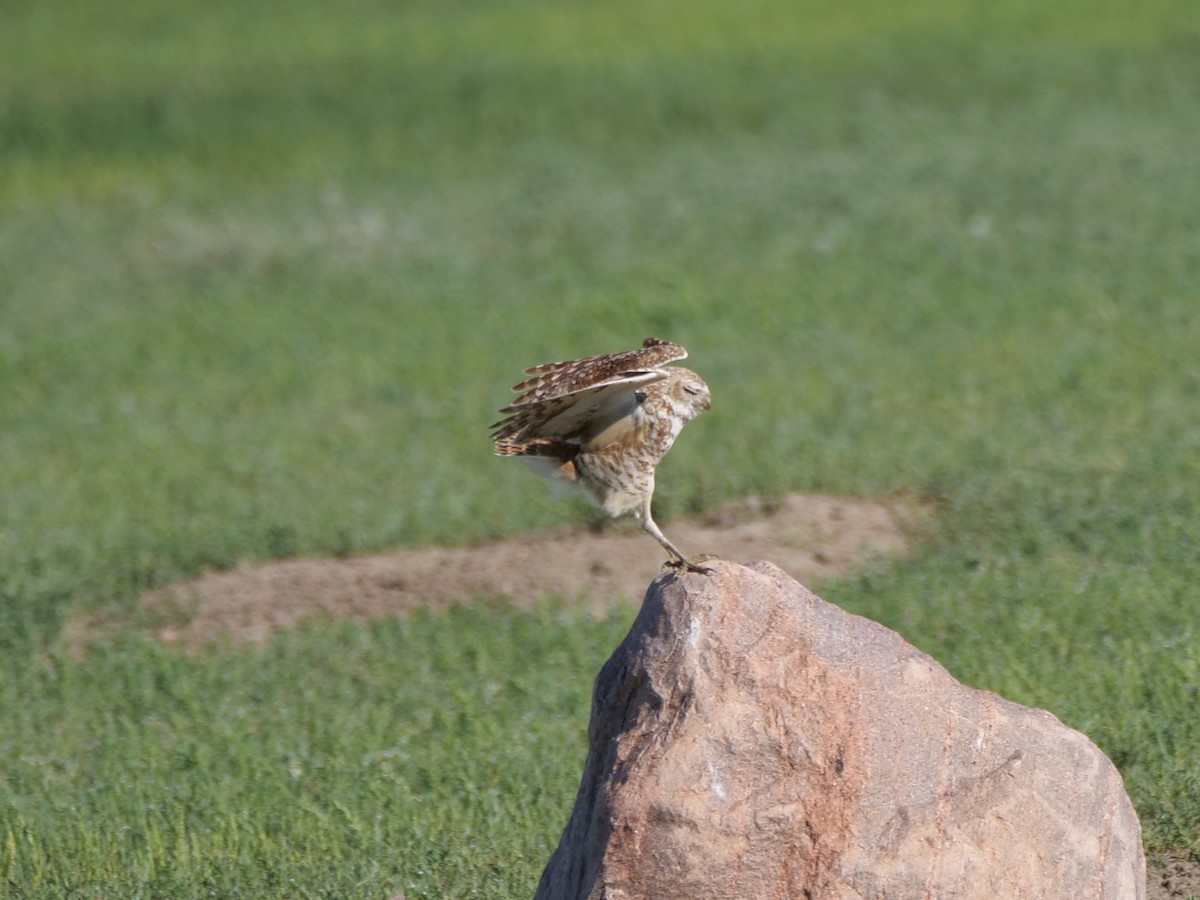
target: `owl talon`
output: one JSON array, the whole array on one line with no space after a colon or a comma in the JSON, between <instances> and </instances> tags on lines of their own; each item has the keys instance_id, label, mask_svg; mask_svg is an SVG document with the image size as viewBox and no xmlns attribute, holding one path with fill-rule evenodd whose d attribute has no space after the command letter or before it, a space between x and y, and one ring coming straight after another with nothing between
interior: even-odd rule
<instances>
[{"instance_id":1,"label":"owl talon","mask_svg":"<svg viewBox=\"0 0 1200 900\"><path fill-rule=\"evenodd\" d=\"M677 572L684 570L694 573L707 575L713 574L714 570L701 564L718 557L712 554L702 554L690 560L681 557L669 559L663 564L663 569Z\"/></svg>"}]
</instances>

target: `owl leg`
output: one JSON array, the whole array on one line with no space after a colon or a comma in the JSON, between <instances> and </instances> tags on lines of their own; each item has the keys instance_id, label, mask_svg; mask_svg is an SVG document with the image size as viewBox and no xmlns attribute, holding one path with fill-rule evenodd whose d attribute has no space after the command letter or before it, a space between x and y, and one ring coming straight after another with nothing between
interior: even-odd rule
<instances>
[{"instance_id":1,"label":"owl leg","mask_svg":"<svg viewBox=\"0 0 1200 900\"><path fill-rule=\"evenodd\" d=\"M637 510L638 521L641 527L661 544L667 551L670 557L667 564L673 568L685 568L689 571L705 574L712 573L711 569L703 567L700 563L712 557L706 556L700 557L695 560L688 560L665 536L653 520L651 513L651 495L647 495Z\"/></svg>"}]
</instances>

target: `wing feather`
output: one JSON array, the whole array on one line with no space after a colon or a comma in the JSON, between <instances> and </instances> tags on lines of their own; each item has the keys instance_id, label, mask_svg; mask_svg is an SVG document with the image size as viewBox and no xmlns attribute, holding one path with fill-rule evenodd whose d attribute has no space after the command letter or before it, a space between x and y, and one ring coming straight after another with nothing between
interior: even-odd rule
<instances>
[{"instance_id":1,"label":"wing feather","mask_svg":"<svg viewBox=\"0 0 1200 900\"><path fill-rule=\"evenodd\" d=\"M639 387L668 378L664 365L688 357L683 347L668 341L648 337L640 348L626 352L544 364L526 369L525 374L533 376L512 388L520 395L500 411L505 417L491 425L493 441L508 445L546 438L587 444L598 439L606 444L620 437L634 426L641 402Z\"/></svg>"},{"instance_id":2,"label":"wing feather","mask_svg":"<svg viewBox=\"0 0 1200 900\"><path fill-rule=\"evenodd\" d=\"M687 357L687 351L677 344L654 338L646 338L641 348L625 352L550 363L528 368L523 372L532 377L514 386L512 390L522 395L512 402L512 406L571 392L579 388L605 383L625 374L660 368Z\"/></svg>"},{"instance_id":3,"label":"wing feather","mask_svg":"<svg viewBox=\"0 0 1200 900\"><path fill-rule=\"evenodd\" d=\"M522 442L540 438L554 438L586 444L594 437L609 430L614 424L625 418L633 419L640 405L638 390L641 386L666 379L668 375L663 369L628 373L604 382L561 394L514 404L500 411L510 415L493 424L493 440ZM611 434L617 437L622 431L618 429Z\"/></svg>"}]
</instances>

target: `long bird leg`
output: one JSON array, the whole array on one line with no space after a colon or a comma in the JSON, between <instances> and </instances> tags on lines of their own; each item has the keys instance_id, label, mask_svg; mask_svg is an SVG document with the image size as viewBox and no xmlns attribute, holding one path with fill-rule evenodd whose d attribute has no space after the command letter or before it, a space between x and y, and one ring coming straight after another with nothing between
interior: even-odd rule
<instances>
[{"instance_id":1,"label":"long bird leg","mask_svg":"<svg viewBox=\"0 0 1200 900\"><path fill-rule=\"evenodd\" d=\"M699 556L694 560L687 559L665 536L653 520L651 513L651 504L652 494L648 494L637 509L637 515L640 526L660 543L667 551L670 557L666 565L676 568L685 568L689 571L704 574L710 574L713 570L705 567L700 564L713 557L706 555Z\"/></svg>"}]
</instances>

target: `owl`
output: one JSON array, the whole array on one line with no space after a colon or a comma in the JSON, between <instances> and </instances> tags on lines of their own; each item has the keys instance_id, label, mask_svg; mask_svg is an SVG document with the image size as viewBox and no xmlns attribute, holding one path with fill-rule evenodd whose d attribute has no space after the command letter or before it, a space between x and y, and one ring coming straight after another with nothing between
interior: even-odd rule
<instances>
[{"instance_id":1,"label":"owl","mask_svg":"<svg viewBox=\"0 0 1200 900\"><path fill-rule=\"evenodd\" d=\"M668 365L688 357L685 348L668 341L648 337L638 350L534 366L524 371L531 377L512 388L519 396L500 411L505 417L491 426L496 455L521 458L536 472L582 489L608 516L635 515L641 527L666 548L669 566L696 572L709 571L699 564L710 557L687 558L661 531L651 516L656 467L675 441L685 424L711 407L711 392L702 378L690 369Z\"/></svg>"}]
</instances>

